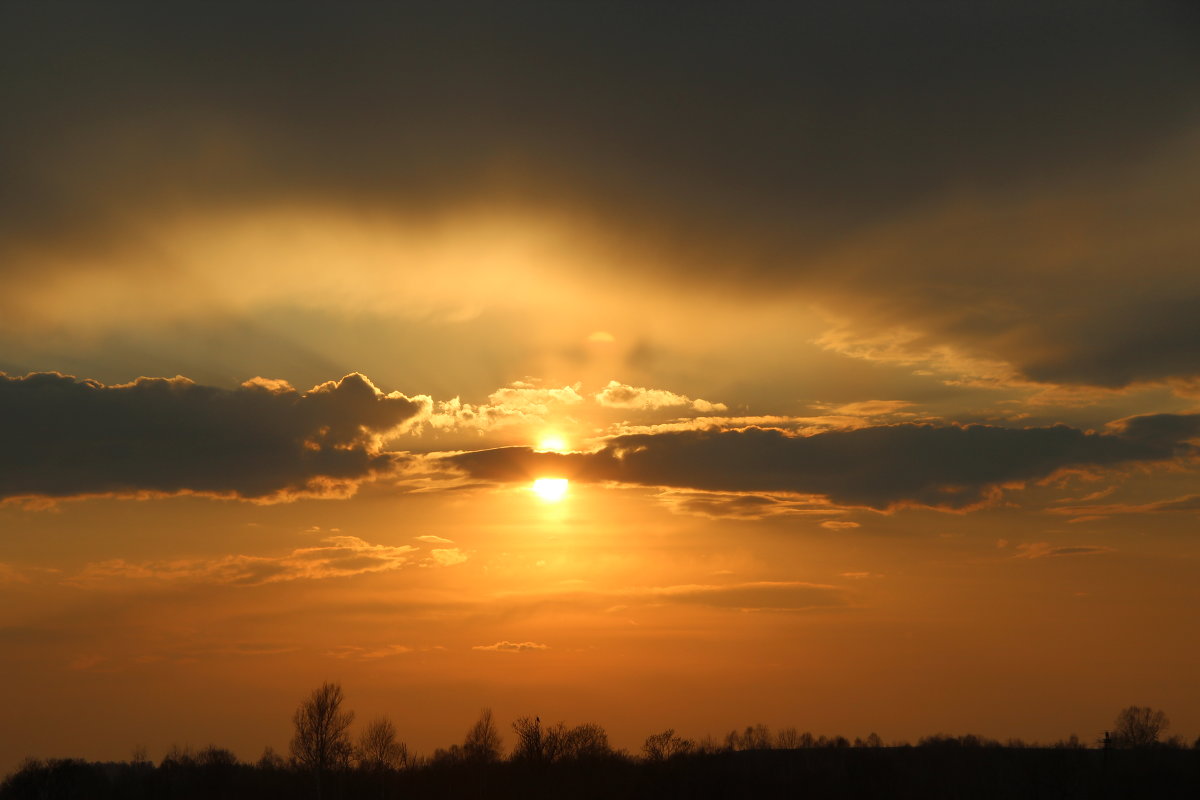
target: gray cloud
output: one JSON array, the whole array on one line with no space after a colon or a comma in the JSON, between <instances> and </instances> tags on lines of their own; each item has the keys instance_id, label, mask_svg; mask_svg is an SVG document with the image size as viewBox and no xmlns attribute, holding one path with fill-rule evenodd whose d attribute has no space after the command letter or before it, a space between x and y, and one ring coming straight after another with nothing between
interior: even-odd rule
<instances>
[{"instance_id":1,"label":"gray cloud","mask_svg":"<svg viewBox=\"0 0 1200 800\"><path fill-rule=\"evenodd\" d=\"M130 384L109 386L52 372L12 377L0 374L0 498L25 497L63 498L99 494L117 495L199 493L248 499L280 499L300 494L344 494L360 482L394 467L400 456L382 451L379 437L407 423L427 408L428 399L381 393L366 377L355 373L301 393L281 382L255 379L234 390L203 386L182 378L142 378Z\"/></svg>"},{"instance_id":2,"label":"gray cloud","mask_svg":"<svg viewBox=\"0 0 1200 800\"><path fill-rule=\"evenodd\" d=\"M474 478L496 481L523 481L555 475L586 481L603 481L726 492L773 492L823 495L838 505L884 509L912 505L951 509L967 508L990 500L1002 486L1041 479L1067 468L1114 468L1141 463L1164 462L1196 454L1198 448L1187 441L1200 434L1200 415L1161 415L1124 419L1115 433L1087 432L1064 425L1039 428L1012 429L981 425L947 426L900 424L797 436L771 429L685 431L613 437L599 452L570 454L536 453L527 448L502 448L445 456Z\"/></svg>"}]
</instances>

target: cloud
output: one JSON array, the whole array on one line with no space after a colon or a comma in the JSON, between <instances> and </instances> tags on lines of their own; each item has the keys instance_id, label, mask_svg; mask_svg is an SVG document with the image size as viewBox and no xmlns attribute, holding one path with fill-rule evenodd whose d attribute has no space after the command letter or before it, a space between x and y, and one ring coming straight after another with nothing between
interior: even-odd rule
<instances>
[{"instance_id":1,"label":"cloud","mask_svg":"<svg viewBox=\"0 0 1200 800\"><path fill-rule=\"evenodd\" d=\"M1111 515L1124 514L1194 513L1200 513L1200 493L1171 499L1144 503L1119 503L1063 506L1047 509L1048 513L1082 518L1097 519Z\"/></svg>"},{"instance_id":2,"label":"cloud","mask_svg":"<svg viewBox=\"0 0 1200 800\"><path fill-rule=\"evenodd\" d=\"M844 594L837 586L790 581L757 581L743 583L714 585L698 584L675 585L632 590L619 594L628 600L640 599L644 602L665 602L690 604L747 611L796 611L847 605Z\"/></svg>"},{"instance_id":3,"label":"cloud","mask_svg":"<svg viewBox=\"0 0 1200 800\"><path fill-rule=\"evenodd\" d=\"M1165 462L1196 455L1197 447L1189 442L1200 430L1200 415L1162 415L1125 419L1109 433L1088 432L1064 425L1015 429L982 425L944 426L911 423L822 432L803 437L775 429L709 430L616 436L595 453L537 453L528 448L514 447L453 454L443 457L475 479L519 483L549 474L579 480L752 494L787 493L821 496L838 506L887 510L910 505L951 510L972 508L994 500L1003 489L1046 478L1066 469L1112 468ZM764 501L748 501L752 505L770 505Z\"/></svg>"},{"instance_id":4,"label":"cloud","mask_svg":"<svg viewBox=\"0 0 1200 800\"><path fill-rule=\"evenodd\" d=\"M413 538L417 541L430 544L454 544L453 540L434 535L428 534L414 537Z\"/></svg>"},{"instance_id":5,"label":"cloud","mask_svg":"<svg viewBox=\"0 0 1200 800\"><path fill-rule=\"evenodd\" d=\"M829 409L829 416L833 417L842 416L871 418L899 416L904 417L911 417L915 415L904 410L914 406L912 402L893 400L870 400L843 404ZM824 406L819 403L816 407L824 410Z\"/></svg>"},{"instance_id":6,"label":"cloud","mask_svg":"<svg viewBox=\"0 0 1200 800\"><path fill-rule=\"evenodd\" d=\"M340 646L324 653L326 655L339 659L371 661L415 652L416 648L404 645L393 644L370 647L348 645Z\"/></svg>"},{"instance_id":7,"label":"cloud","mask_svg":"<svg viewBox=\"0 0 1200 800\"><path fill-rule=\"evenodd\" d=\"M21 570L9 564L0 562L0 584L9 583L28 583L30 578Z\"/></svg>"},{"instance_id":8,"label":"cloud","mask_svg":"<svg viewBox=\"0 0 1200 800\"><path fill-rule=\"evenodd\" d=\"M185 378L141 378L131 383L112 386L51 372L15 377L0 375L0 498L66 498L91 495L125 496L195 494L262 501L286 500L301 496L342 496L352 492L359 483L394 469L399 457L383 450L383 438L410 423L428 409L428 398L384 393L357 372L300 393L285 382L256 378L233 390L199 385Z\"/></svg>"},{"instance_id":9,"label":"cloud","mask_svg":"<svg viewBox=\"0 0 1200 800\"><path fill-rule=\"evenodd\" d=\"M859 523L851 521L830 520L826 520L819 523L820 527L831 530L851 529L860 527Z\"/></svg>"},{"instance_id":10,"label":"cloud","mask_svg":"<svg viewBox=\"0 0 1200 800\"><path fill-rule=\"evenodd\" d=\"M1103 396L1079 391L1082 386L1110 389L1166 382L1182 388L1198 373L1193 355L1200 339L1192 308L1200 290L1200 276L1187 267L1200 251L1200 235L1190 223L1183 198L1192 197L1200 169L1195 144L1199 131L1193 126L1140 161L1102 179L1080 175L1025 192L999 193L964 204L951 198L844 244L823 261L829 279L817 292L834 325L819 341L827 348L853 357L922 368L953 382L1039 389L1038 403L1056 399L1077 405Z\"/></svg>"},{"instance_id":11,"label":"cloud","mask_svg":"<svg viewBox=\"0 0 1200 800\"><path fill-rule=\"evenodd\" d=\"M585 402L579 392L580 384L558 388L544 388L530 381L515 381L490 394L487 403L476 405L462 402L458 397L436 403L428 421L434 429L448 429L463 427L487 430L510 425L536 425L542 423L559 411Z\"/></svg>"},{"instance_id":12,"label":"cloud","mask_svg":"<svg viewBox=\"0 0 1200 800\"><path fill-rule=\"evenodd\" d=\"M524 593L503 593L499 598L531 601L538 605L548 603L593 607L602 606L610 610L627 609L634 606L651 607L670 605L701 606L716 609L747 611L799 611L843 607L849 604L844 590L836 586L793 581L754 581L722 584L679 584L596 590L584 588L568 588L556 591Z\"/></svg>"},{"instance_id":13,"label":"cloud","mask_svg":"<svg viewBox=\"0 0 1200 800\"><path fill-rule=\"evenodd\" d=\"M120 559L91 563L64 583L87 588L98 588L129 581L177 582L252 586L298 580L318 580L397 570L414 563L414 555L419 549L408 545L399 546L375 545L353 536L334 536L323 540L321 546L299 548L280 556L232 555L214 559L180 559L165 561L132 562Z\"/></svg>"},{"instance_id":14,"label":"cloud","mask_svg":"<svg viewBox=\"0 0 1200 800\"><path fill-rule=\"evenodd\" d=\"M659 493L659 500L675 513L708 517L713 519L726 518L761 519L769 517L791 515L827 515L840 512L821 497L789 495L785 494L769 495L747 493L693 492L671 490Z\"/></svg>"},{"instance_id":15,"label":"cloud","mask_svg":"<svg viewBox=\"0 0 1200 800\"><path fill-rule=\"evenodd\" d=\"M468 556L458 548L448 548L444 549L434 549L429 552L434 562L441 566L451 566L463 563L468 560Z\"/></svg>"},{"instance_id":16,"label":"cloud","mask_svg":"<svg viewBox=\"0 0 1200 800\"><path fill-rule=\"evenodd\" d=\"M505 640L489 645L479 645L471 647L473 650L494 652L515 653L538 652L550 649L548 645L528 641L524 642L516 643Z\"/></svg>"},{"instance_id":17,"label":"cloud","mask_svg":"<svg viewBox=\"0 0 1200 800\"><path fill-rule=\"evenodd\" d=\"M78 256L142 244L155 268L170 250L149 234L175 215L201 217L304 204L436 220L449 209L496 198L533 216L559 212L612 231L620 280L645 279L754 300L794 291L846 317L847 337L867 341L893 329L913 331L916 353L954 352L1034 380L1110 384L1195 373L1196 228L1190 218L1196 180L1191 104L1200 82L1192 49L1197 23L1181 4L987 3L968 16L903 5L775 4L747 9L734 21L718 7L689 7L685 26L673 10L647 3L618 16L583 3L520 9L479 3L466 15L454 9L358 5L333 24L318 5L290 7L287 27L255 3L238 17L239 36L229 37L227 13L206 5L171 15L149 2L136 11L137 26L93 8L66 18L34 3L4 9L0 48L22 67L7 71L0 165L8 190L0 201L0 322L16 325L33 314L31 298L61 303L63 284L85 280L122 298L153 282L175 297L184 274L128 264L123 251L97 269L80 269ZM82 326L124 304L80 301L66 321ZM304 281L265 281L264 303L290 301ZM373 280L346 281L351 306L379 293ZM431 279L424 261L415 258L398 285L418 287ZM467 266L447 271L460 288L479 276ZM97 104L95 86L117 87ZM327 58L310 57L316 36ZM278 92L296 82L303 93Z\"/></svg>"},{"instance_id":18,"label":"cloud","mask_svg":"<svg viewBox=\"0 0 1200 800\"><path fill-rule=\"evenodd\" d=\"M682 406L689 406L701 413L726 410L726 405L719 403L714 403L701 399L693 400L687 396L676 394L666 390L635 387L611 380L603 390L593 395L596 402L603 407L638 410L654 410Z\"/></svg>"},{"instance_id":19,"label":"cloud","mask_svg":"<svg viewBox=\"0 0 1200 800\"><path fill-rule=\"evenodd\" d=\"M1018 554L1012 557L1019 559L1034 559L1052 557L1061 557L1081 555L1095 555L1115 552L1114 548L1106 546L1078 545L1052 545L1046 542L1017 544Z\"/></svg>"}]
</instances>

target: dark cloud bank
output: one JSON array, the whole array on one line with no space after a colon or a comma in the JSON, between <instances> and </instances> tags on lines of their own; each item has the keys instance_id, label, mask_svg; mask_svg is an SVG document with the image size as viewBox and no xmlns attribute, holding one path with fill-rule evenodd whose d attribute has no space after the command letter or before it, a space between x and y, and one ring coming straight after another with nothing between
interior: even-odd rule
<instances>
[{"instance_id":1,"label":"dark cloud bank","mask_svg":"<svg viewBox=\"0 0 1200 800\"><path fill-rule=\"evenodd\" d=\"M109 386L52 372L12 377L0 374L0 498L23 497L61 498L82 495L192 492L249 499L266 499L304 494L336 494L395 466L398 455L380 451L376 437L406 423L424 410L423 400L383 394L364 376L355 373L301 393L280 382L254 380L234 390L198 385L184 378L141 378L130 384Z\"/></svg>"},{"instance_id":2,"label":"dark cloud bank","mask_svg":"<svg viewBox=\"0 0 1200 800\"><path fill-rule=\"evenodd\" d=\"M1162 415L1128 419L1111 433L1086 432L1063 425L1042 428L1010 429L978 425L941 427L921 424L906 424L796 436L771 429L689 431L616 437L597 453L575 454L538 453L526 448L503 448L458 454L446 458L475 478L503 482L524 481L557 474L581 481L599 481L729 492L787 492L824 495L836 504L884 509L913 505L959 510L988 501L1001 486L1046 478L1063 469L1112 468L1195 456L1198 448L1187 440L1200 436L1200 415Z\"/></svg>"}]
</instances>

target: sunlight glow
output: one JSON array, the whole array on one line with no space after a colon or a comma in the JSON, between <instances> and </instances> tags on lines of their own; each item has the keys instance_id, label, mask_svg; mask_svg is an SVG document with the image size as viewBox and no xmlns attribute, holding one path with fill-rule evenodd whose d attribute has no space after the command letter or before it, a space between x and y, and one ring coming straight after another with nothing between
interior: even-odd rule
<instances>
[{"instance_id":1,"label":"sunlight glow","mask_svg":"<svg viewBox=\"0 0 1200 800\"><path fill-rule=\"evenodd\" d=\"M561 501L566 495L568 488L568 480L564 478L540 478L535 480L532 487L532 491L544 502L555 503Z\"/></svg>"},{"instance_id":2,"label":"sunlight glow","mask_svg":"<svg viewBox=\"0 0 1200 800\"><path fill-rule=\"evenodd\" d=\"M557 435L550 434L542 437L538 442L537 450L545 452L563 452L567 449L564 439Z\"/></svg>"}]
</instances>

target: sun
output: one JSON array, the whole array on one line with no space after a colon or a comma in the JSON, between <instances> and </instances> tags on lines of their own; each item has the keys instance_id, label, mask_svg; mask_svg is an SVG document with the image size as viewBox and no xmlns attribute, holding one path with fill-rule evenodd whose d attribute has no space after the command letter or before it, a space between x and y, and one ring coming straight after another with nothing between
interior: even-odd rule
<instances>
[{"instance_id":1,"label":"sun","mask_svg":"<svg viewBox=\"0 0 1200 800\"><path fill-rule=\"evenodd\" d=\"M532 490L543 502L556 503L562 500L566 495L568 488L568 480L564 478L539 478L534 481Z\"/></svg>"},{"instance_id":2,"label":"sun","mask_svg":"<svg viewBox=\"0 0 1200 800\"><path fill-rule=\"evenodd\" d=\"M546 434L540 438L536 450L544 452L562 452L566 450L566 444L564 439L560 436L556 434Z\"/></svg>"}]
</instances>

